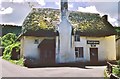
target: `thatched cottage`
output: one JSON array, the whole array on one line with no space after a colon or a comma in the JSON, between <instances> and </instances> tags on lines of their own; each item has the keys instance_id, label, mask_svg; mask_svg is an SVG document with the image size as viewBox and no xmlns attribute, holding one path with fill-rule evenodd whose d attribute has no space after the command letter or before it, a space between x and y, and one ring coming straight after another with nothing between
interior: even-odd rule
<instances>
[{"instance_id":1,"label":"thatched cottage","mask_svg":"<svg viewBox=\"0 0 120 79\"><path fill-rule=\"evenodd\" d=\"M23 31L20 37L21 41L21 56L24 56L26 60L32 59L31 60L31 62L34 64L49 64L60 63L79 62L97 62L111 60L116 60L116 48L115 35L115 31L113 27L108 21L107 15L102 16L102 18L99 14L89 13L85 13L74 11L69 11L68 12L67 7L63 8L62 7L61 11L57 10L58 9L40 8L33 8L31 12L29 13L24 22L22 27L23 29ZM60 18L60 11L61 13L61 21Z\"/></svg>"}]
</instances>

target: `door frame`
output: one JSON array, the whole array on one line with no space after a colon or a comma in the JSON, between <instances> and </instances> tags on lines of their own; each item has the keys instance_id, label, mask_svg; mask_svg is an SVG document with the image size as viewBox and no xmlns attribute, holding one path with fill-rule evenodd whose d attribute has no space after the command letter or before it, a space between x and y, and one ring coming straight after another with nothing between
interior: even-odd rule
<instances>
[{"instance_id":1,"label":"door frame","mask_svg":"<svg viewBox=\"0 0 120 79\"><path fill-rule=\"evenodd\" d=\"M98 56L99 58L98 53L98 48L96 47L94 48L89 48L90 62L91 62L94 63L95 62L95 63L98 62L99 61ZM97 56L95 60L95 61L93 62L93 59L91 57L91 49L97 49L97 53L96 51L97 55Z\"/></svg>"}]
</instances>

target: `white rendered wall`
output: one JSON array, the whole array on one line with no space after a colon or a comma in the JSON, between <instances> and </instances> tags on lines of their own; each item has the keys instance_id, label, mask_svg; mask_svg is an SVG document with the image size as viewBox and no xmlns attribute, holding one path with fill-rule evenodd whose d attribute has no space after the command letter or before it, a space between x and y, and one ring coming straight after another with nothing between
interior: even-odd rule
<instances>
[{"instance_id":1,"label":"white rendered wall","mask_svg":"<svg viewBox=\"0 0 120 79\"><path fill-rule=\"evenodd\" d=\"M98 48L98 61L113 60L117 59L116 58L116 47L115 40L115 36L113 35L114 36L102 37L88 37L80 36L80 42L74 42L74 39L73 42L74 44L72 49L74 50L73 53L75 53L75 49L73 48L78 47L83 47L84 55L84 57L82 58L75 58L74 62L75 61L90 61L90 48ZM91 47L91 45L89 44L87 44L87 40L95 40L100 41L100 44L97 45L96 43L96 47ZM74 38L73 36L72 38Z\"/></svg>"},{"instance_id":2,"label":"white rendered wall","mask_svg":"<svg viewBox=\"0 0 120 79\"><path fill-rule=\"evenodd\" d=\"M115 35L113 36L106 37L106 49L107 59L110 60L116 60L116 46Z\"/></svg>"},{"instance_id":3,"label":"white rendered wall","mask_svg":"<svg viewBox=\"0 0 120 79\"><path fill-rule=\"evenodd\" d=\"M64 53L60 53L58 50L58 35L56 38L56 62L59 63L62 61L62 62L66 62L67 59L67 62L80 61L90 61L90 50L88 49L92 48L91 45L87 44L87 42L85 41L90 40L96 40L100 41L100 43L98 46L97 44L95 48L98 48L98 59L99 61L110 60L115 60L116 58L116 51L115 36L101 37L88 37L80 36L80 42L74 42L74 38L72 35L72 47L68 50L68 49L66 50L66 47L65 47L59 50L62 50ZM38 45L40 44L34 44L34 40L37 39L39 39L39 43L44 39L46 38L38 37L33 37L25 36L21 38L21 56L23 55L28 57L39 58L39 54ZM81 47L85 48L83 49L84 51L84 58L75 58L75 47ZM61 44L67 46L68 43L67 40L64 40L64 42L65 43ZM65 52L63 51L68 51L70 52ZM66 55L68 56L63 56Z\"/></svg>"},{"instance_id":4,"label":"white rendered wall","mask_svg":"<svg viewBox=\"0 0 120 79\"><path fill-rule=\"evenodd\" d=\"M21 53L24 55L22 56L34 58L38 59L40 57L39 54L38 45L40 44L34 44L35 39L39 39L39 43L45 38L32 37L28 36L24 36L21 40L21 47L22 45Z\"/></svg>"}]
</instances>

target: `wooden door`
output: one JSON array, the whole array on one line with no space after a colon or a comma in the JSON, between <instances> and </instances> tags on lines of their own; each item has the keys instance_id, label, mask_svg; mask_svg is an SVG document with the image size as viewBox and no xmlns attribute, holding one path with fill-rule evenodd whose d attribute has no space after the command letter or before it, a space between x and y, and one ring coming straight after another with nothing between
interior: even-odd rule
<instances>
[{"instance_id":1,"label":"wooden door","mask_svg":"<svg viewBox=\"0 0 120 79\"><path fill-rule=\"evenodd\" d=\"M50 64L54 64L55 62L55 40L47 40L43 41L40 47L40 63L43 64L49 65Z\"/></svg>"},{"instance_id":2,"label":"wooden door","mask_svg":"<svg viewBox=\"0 0 120 79\"><path fill-rule=\"evenodd\" d=\"M98 62L98 48L90 48L90 62L94 63Z\"/></svg>"}]
</instances>

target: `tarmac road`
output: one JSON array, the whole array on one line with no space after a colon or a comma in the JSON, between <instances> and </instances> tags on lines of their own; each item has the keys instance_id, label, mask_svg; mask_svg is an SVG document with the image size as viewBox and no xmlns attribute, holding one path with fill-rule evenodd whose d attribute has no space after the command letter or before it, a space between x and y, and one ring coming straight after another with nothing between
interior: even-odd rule
<instances>
[{"instance_id":1,"label":"tarmac road","mask_svg":"<svg viewBox=\"0 0 120 79\"><path fill-rule=\"evenodd\" d=\"M2 77L104 77L104 72L105 66L86 66L86 68L70 67L54 67L38 68L28 68L19 66L11 63L7 61L0 58L1 61L0 61L0 65L2 64ZM2 61L2 63L1 62Z\"/></svg>"}]
</instances>

